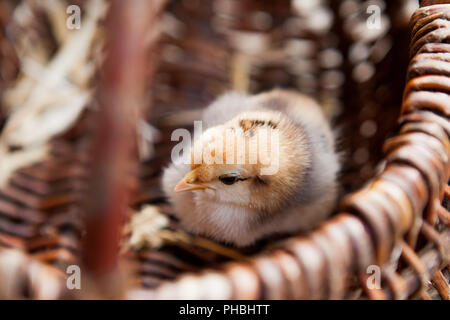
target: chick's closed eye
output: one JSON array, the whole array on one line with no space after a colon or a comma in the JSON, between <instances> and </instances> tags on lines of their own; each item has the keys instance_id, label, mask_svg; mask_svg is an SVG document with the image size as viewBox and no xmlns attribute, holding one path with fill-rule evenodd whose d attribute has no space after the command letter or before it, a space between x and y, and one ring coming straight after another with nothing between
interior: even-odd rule
<instances>
[{"instance_id":1,"label":"chick's closed eye","mask_svg":"<svg viewBox=\"0 0 450 320\"><path fill-rule=\"evenodd\" d=\"M239 181L244 181L250 179L248 178L244 178L237 175L222 175L218 177L220 178L219 179L223 184L227 185L231 185Z\"/></svg>"}]
</instances>

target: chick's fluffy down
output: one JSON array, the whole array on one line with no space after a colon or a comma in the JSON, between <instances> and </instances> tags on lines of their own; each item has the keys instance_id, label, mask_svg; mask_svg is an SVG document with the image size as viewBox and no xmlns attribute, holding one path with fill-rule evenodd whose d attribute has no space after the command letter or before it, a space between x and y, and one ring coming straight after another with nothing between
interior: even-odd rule
<instances>
[{"instance_id":1,"label":"chick's fluffy down","mask_svg":"<svg viewBox=\"0 0 450 320\"><path fill-rule=\"evenodd\" d=\"M329 215L335 206L338 188L336 177L340 167L340 160L335 150L335 137L319 105L311 98L292 91L275 90L253 96L234 92L228 93L220 97L204 110L202 119L203 129L229 127L236 128L236 134L242 134L242 130L248 130L248 125L263 126L268 124L280 131L280 168L276 174L261 177L253 167L242 165L194 165L178 163L172 163L164 171L162 182L164 191L172 204L183 228L190 232L238 246L247 246L264 237L279 233L287 233L310 230ZM174 193L175 186L188 175L193 182L209 188ZM236 182L230 185L221 182L220 177L237 174Z\"/></svg>"}]
</instances>

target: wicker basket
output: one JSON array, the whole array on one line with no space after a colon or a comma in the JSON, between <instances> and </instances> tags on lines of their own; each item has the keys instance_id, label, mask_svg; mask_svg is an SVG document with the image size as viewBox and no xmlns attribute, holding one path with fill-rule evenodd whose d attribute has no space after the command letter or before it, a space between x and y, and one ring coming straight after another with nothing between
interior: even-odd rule
<instances>
[{"instance_id":1,"label":"wicker basket","mask_svg":"<svg viewBox=\"0 0 450 320\"><path fill-rule=\"evenodd\" d=\"M146 118L159 132L152 158L141 161L138 168L129 169L129 159L124 155L133 147L127 139L113 139L100 133L116 132L128 134L120 101L104 100L110 91L142 86L145 75L137 69L144 56L124 50L112 60L107 58L103 66L110 78L99 76L98 95L100 109L87 109L70 130L52 139L50 156L44 161L15 170L0 192L0 256L0 297L19 298L67 298L198 299L449 299L450 215L447 209L450 142L449 104L450 78L450 4L429 5L434 1L424 1L409 20L413 1L375 1L381 12L381 26L367 31L368 6L373 3L361 1L318 1L308 7L300 1L199 0L195 1L167 1L152 1L142 5L146 10L142 15L153 28L162 26L161 42L151 37L148 73L154 76L145 89L152 103ZM347 155L342 175L342 199L336 213L318 229L311 233L270 239L240 250L181 232L160 188L161 169L170 162L170 134L177 127L191 128L189 116L229 88L259 92L276 86L294 88L316 97L341 129L341 147ZM165 241L157 248L127 246L129 234L123 235L121 255L117 257L114 240L122 218L119 208L128 193L132 209L138 212L143 205L153 205L170 218ZM6 14L0 17L2 58L0 90L12 85L19 69L11 36L7 37L3 27L10 23ZM87 274L82 290L67 290L65 269L71 265L81 265ZM49 30L48 17L44 17L36 35L51 40L56 51L58 44ZM143 26L131 23L120 36L140 39ZM134 172L125 177L105 178L101 172L123 167ZM118 10L115 3L109 15L118 20L140 8ZM369 286L377 267L381 269L381 287ZM119 38L109 44L112 52L122 45ZM13 12L15 5L5 1L4 12ZM114 75L127 78L124 82L113 83ZM112 112L101 108L107 101ZM2 123L9 119L0 112ZM86 1L76 1L83 9ZM123 223L134 217L129 213ZM116 268L118 259L122 268ZM97 181L94 187L88 182Z\"/></svg>"}]
</instances>

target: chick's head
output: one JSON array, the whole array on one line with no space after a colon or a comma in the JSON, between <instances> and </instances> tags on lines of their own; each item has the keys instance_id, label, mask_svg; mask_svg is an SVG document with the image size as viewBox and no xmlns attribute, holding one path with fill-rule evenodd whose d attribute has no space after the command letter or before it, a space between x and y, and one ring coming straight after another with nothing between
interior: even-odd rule
<instances>
[{"instance_id":1,"label":"chick's head","mask_svg":"<svg viewBox=\"0 0 450 320\"><path fill-rule=\"evenodd\" d=\"M304 131L278 112L272 111L243 113L222 125L210 128L204 132L191 149L191 169L175 187L175 192L195 191L205 201L245 207L268 213L281 209L284 203L300 188L311 162L311 157L307 138Z\"/></svg>"}]
</instances>

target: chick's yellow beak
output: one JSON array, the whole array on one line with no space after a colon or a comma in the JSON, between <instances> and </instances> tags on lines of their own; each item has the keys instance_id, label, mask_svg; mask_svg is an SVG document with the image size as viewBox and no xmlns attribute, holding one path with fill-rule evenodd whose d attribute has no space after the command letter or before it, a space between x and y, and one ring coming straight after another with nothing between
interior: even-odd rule
<instances>
[{"instance_id":1,"label":"chick's yellow beak","mask_svg":"<svg viewBox=\"0 0 450 320\"><path fill-rule=\"evenodd\" d=\"M197 183L195 173L192 171L185 175L185 177L174 187L174 192L181 192L194 190L207 189L208 187L204 185Z\"/></svg>"}]
</instances>

